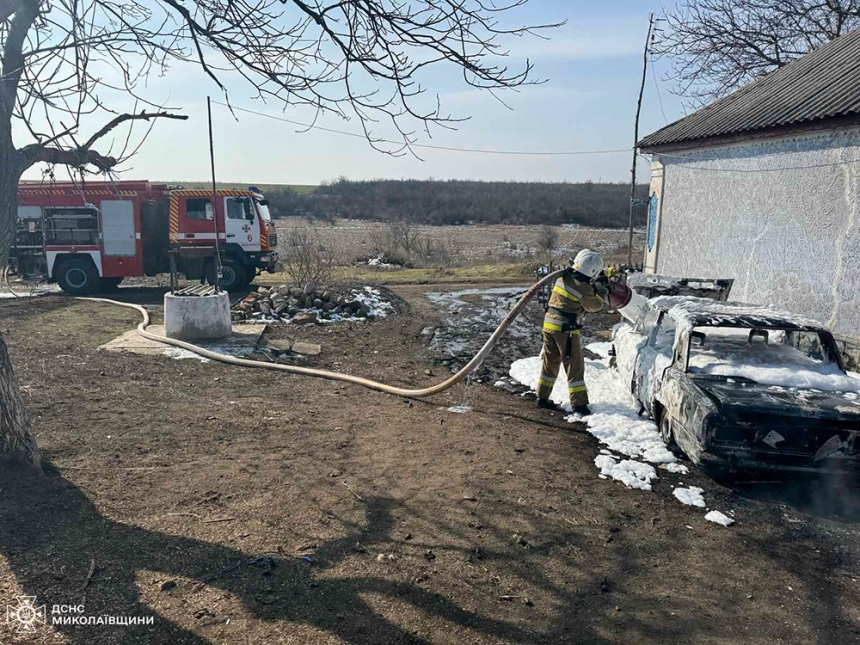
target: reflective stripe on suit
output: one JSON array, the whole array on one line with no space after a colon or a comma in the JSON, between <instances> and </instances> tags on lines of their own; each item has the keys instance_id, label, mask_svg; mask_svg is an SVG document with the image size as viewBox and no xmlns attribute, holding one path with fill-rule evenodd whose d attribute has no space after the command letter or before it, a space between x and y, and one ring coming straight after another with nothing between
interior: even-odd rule
<instances>
[{"instance_id":1,"label":"reflective stripe on suit","mask_svg":"<svg viewBox=\"0 0 860 645\"><path fill-rule=\"evenodd\" d=\"M579 318L584 312L599 312L603 305L602 299L596 295L592 286L586 282L581 282L570 276L564 276L556 281L549 302L549 307L545 316L543 326L543 346L541 374L539 378L537 392L539 398L548 399L557 379L561 366L564 366L570 400L573 407L588 405L588 395L584 377L585 366L581 347Z\"/></svg>"}]
</instances>

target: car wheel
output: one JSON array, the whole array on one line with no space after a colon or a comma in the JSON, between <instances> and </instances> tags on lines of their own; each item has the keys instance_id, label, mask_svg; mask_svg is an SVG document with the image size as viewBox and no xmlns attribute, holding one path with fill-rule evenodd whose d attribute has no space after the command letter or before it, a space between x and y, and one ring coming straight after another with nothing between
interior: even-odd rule
<instances>
[{"instance_id":1,"label":"car wheel","mask_svg":"<svg viewBox=\"0 0 860 645\"><path fill-rule=\"evenodd\" d=\"M62 290L69 294L77 296L90 294L98 288L99 277L95 267L90 260L76 259L70 259L63 262L57 270L56 278Z\"/></svg>"},{"instance_id":2,"label":"car wheel","mask_svg":"<svg viewBox=\"0 0 860 645\"><path fill-rule=\"evenodd\" d=\"M678 448L677 447L674 436L671 419L669 415L666 411L663 411L661 415L660 424L660 431L661 437L668 448L673 450Z\"/></svg>"}]
</instances>

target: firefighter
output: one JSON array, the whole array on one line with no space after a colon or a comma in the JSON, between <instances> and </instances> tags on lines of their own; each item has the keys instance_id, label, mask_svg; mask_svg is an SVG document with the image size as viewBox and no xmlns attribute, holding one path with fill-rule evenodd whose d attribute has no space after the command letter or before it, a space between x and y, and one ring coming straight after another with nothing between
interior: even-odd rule
<instances>
[{"instance_id":1,"label":"firefighter","mask_svg":"<svg viewBox=\"0 0 860 645\"><path fill-rule=\"evenodd\" d=\"M580 341L581 319L584 313L601 311L604 303L602 296L606 288L600 283L595 287L591 282L603 271L604 263L599 254L585 248L573 259L565 274L556 281L552 290L543 324L543 340L542 365L537 390L537 404L539 408L558 409L557 405L549 400L560 368L563 364L567 376L569 397L574 413L584 416L591 413L584 376L584 360Z\"/></svg>"}]
</instances>

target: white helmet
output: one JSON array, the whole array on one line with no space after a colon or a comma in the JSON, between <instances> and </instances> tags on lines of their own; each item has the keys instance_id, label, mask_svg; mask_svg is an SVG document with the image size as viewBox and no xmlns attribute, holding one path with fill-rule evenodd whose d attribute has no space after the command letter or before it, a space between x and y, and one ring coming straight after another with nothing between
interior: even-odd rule
<instances>
[{"instance_id":1,"label":"white helmet","mask_svg":"<svg viewBox=\"0 0 860 645\"><path fill-rule=\"evenodd\" d=\"M572 268L576 271L590 278L597 276L604 268L604 262L599 254L588 249L584 249L577 254L572 263Z\"/></svg>"}]
</instances>

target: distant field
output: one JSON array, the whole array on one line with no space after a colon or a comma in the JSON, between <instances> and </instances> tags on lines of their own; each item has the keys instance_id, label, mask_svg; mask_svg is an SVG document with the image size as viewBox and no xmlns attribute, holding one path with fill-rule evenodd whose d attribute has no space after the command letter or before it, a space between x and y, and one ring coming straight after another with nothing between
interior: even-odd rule
<instances>
[{"instance_id":1,"label":"distant field","mask_svg":"<svg viewBox=\"0 0 860 645\"><path fill-rule=\"evenodd\" d=\"M291 189L301 194L309 194L314 192L319 187L315 185L270 184L248 182L216 182L219 189L244 189L252 185L256 186L264 192L268 190ZM211 188L211 182L171 180L161 180L152 183L167 183L173 185L180 185L189 188Z\"/></svg>"},{"instance_id":2,"label":"distant field","mask_svg":"<svg viewBox=\"0 0 860 645\"><path fill-rule=\"evenodd\" d=\"M446 247L450 258L449 266L474 267L491 264L528 264L540 259L538 240L543 227L534 225L493 225L436 226L423 225L416 227L418 234ZM353 264L378 253L379 241L389 226L383 222L337 219L334 224L309 223L307 219L293 217L276 220L282 243L291 228L312 228L318 232L321 242L335 254L339 265ZM628 236L627 230L582 227L563 225L555 227L559 236L555 254L561 261L584 248L589 248L602 254L607 263L626 263ZM634 262L640 262L644 252L645 232L637 229L634 235Z\"/></svg>"}]
</instances>

